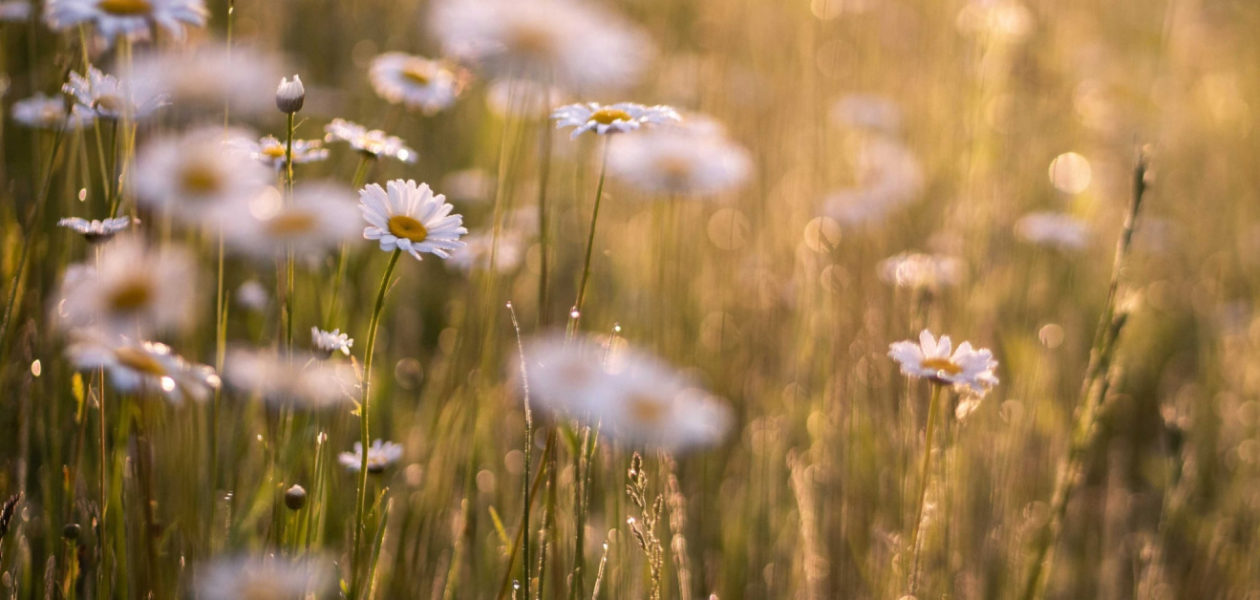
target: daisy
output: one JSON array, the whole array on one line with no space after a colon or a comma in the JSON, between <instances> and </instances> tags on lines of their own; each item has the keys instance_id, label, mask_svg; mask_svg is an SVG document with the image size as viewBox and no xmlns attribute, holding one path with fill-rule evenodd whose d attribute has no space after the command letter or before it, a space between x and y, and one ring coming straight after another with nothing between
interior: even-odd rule
<instances>
[{"instance_id":1,"label":"daisy","mask_svg":"<svg viewBox=\"0 0 1260 600\"><path fill-rule=\"evenodd\" d=\"M1035 212L1027 214L1018 220L1015 226L1015 232L1021 239L1034 244L1052 247L1062 251L1072 251L1084 249L1089 244L1089 229L1085 223L1067 214L1048 212Z\"/></svg>"},{"instance_id":2,"label":"daisy","mask_svg":"<svg viewBox=\"0 0 1260 600\"><path fill-rule=\"evenodd\" d=\"M89 243L98 243L110 240L118 233L127 229L133 223L133 219L129 216L91 221L77 217L61 218L56 225L70 229L84 236Z\"/></svg>"},{"instance_id":3,"label":"daisy","mask_svg":"<svg viewBox=\"0 0 1260 600\"><path fill-rule=\"evenodd\" d=\"M240 285L236 291L236 300L238 305L248 310L257 312L265 309L269 301L269 296L267 290L261 283L256 280L249 280Z\"/></svg>"},{"instance_id":4,"label":"daisy","mask_svg":"<svg viewBox=\"0 0 1260 600\"><path fill-rule=\"evenodd\" d=\"M26 0L8 0L4 1L0 1L0 22L19 22L28 20L32 12L32 3Z\"/></svg>"},{"instance_id":5,"label":"daisy","mask_svg":"<svg viewBox=\"0 0 1260 600\"><path fill-rule=\"evenodd\" d=\"M139 149L132 176L127 179L140 203L153 210L168 211L176 218L190 225L215 225L223 216L224 208L256 197L273 177L272 173L240 150L242 133L212 126L175 136L158 137Z\"/></svg>"},{"instance_id":6,"label":"daisy","mask_svg":"<svg viewBox=\"0 0 1260 600\"><path fill-rule=\"evenodd\" d=\"M196 264L186 252L174 247L150 248L136 235L120 237L102 246L95 266L80 264L71 266L62 278L55 315L68 327L94 326L107 332L143 337L152 333L184 329L196 313Z\"/></svg>"},{"instance_id":7,"label":"daisy","mask_svg":"<svg viewBox=\"0 0 1260 600\"><path fill-rule=\"evenodd\" d=\"M339 184L324 182L298 183L287 202L281 191L273 187L267 187L247 200L236 201L225 207L224 213L232 216L229 226L223 228L224 240L234 249L259 258L283 257L289 250L299 256L317 256L355 237L358 230L358 215L352 203L353 192Z\"/></svg>"},{"instance_id":8,"label":"daisy","mask_svg":"<svg viewBox=\"0 0 1260 600\"><path fill-rule=\"evenodd\" d=\"M431 21L433 31L440 40L445 53L460 59L475 62L499 75L553 82L571 89L588 89L606 87L624 87L634 82L647 64L651 51L647 36L618 17L588 4L570 0L535 0L528 2L509 0L445 0L436 3Z\"/></svg>"},{"instance_id":9,"label":"daisy","mask_svg":"<svg viewBox=\"0 0 1260 600\"><path fill-rule=\"evenodd\" d=\"M984 396L992 386L998 385L998 379L994 373L997 363L988 349L974 350L969 342L964 342L954 351L949 336L941 336L938 341L926 328L920 334L918 343L911 341L902 341L891 344L888 355L899 363L902 374L912 377L923 377L939 385L950 385L957 391L970 395Z\"/></svg>"},{"instance_id":10,"label":"daisy","mask_svg":"<svg viewBox=\"0 0 1260 600\"><path fill-rule=\"evenodd\" d=\"M289 405L317 409L350 402L357 393L357 376L353 368L345 362L321 360L314 356L297 353L287 357L269 351L237 349L229 353L223 375L229 384L240 391L258 395L272 405Z\"/></svg>"},{"instance_id":11,"label":"daisy","mask_svg":"<svg viewBox=\"0 0 1260 600\"><path fill-rule=\"evenodd\" d=\"M384 472L386 468L400 460L403 456L404 450L401 445L395 443L376 439L369 448L367 454L368 465L366 470L371 474L378 474ZM359 472L362 467L363 450L361 442L354 442L353 452L343 452L339 454L338 459L341 465L351 472Z\"/></svg>"},{"instance_id":12,"label":"daisy","mask_svg":"<svg viewBox=\"0 0 1260 600\"><path fill-rule=\"evenodd\" d=\"M746 150L721 136L689 133L684 129L659 129L646 135L631 137L610 149L609 172L648 193L693 195L716 194L737 187L747 179L753 165Z\"/></svg>"},{"instance_id":13,"label":"daisy","mask_svg":"<svg viewBox=\"0 0 1260 600\"><path fill-rule=\"evenodd\" d=\"M465 244L459 238L468 232L462 225L462 215L450 213L454 209L441 194L434 195L427 184L418 184L414 181L397 179L388 182L386 188L374 183L360 190L360 210L368 225L362 232L365 239L378 240L382 251L404 250L420 261L423 253L432 253L441 258L448 258L451 252Z\"/></svg>"},{"instance_id":14,"label":"daisy","mask_svg":"<svg viewBox=\"0 0 1260 600\"><path fill-rule=\"evenodd\" d=\"M130 88L135 98L165 97L182 113L198 118L211 114L221 121L224 105L229 106L232 115L259 115L275 111L275 82L281 79L278 61L274 56L236 43L229 49L223 44L207 43L191 49L176 49L137 55L130 70L121 77Z\"/></svg>"},{"instance_id":15,"label":"daisy","mask_svg":"<svg viewBox=\"0 0 1260 600\"><path fill-rule=\"evenodd\" d=\"M41 93L26 99L15 102L12 108L12 115L15 121L27 127L50 129L58 129L64 127L68 129L76 129L92 124L94 117L92 113L82 110L77 106L68 112L64 99L57 97L50 97Z\"/></svg>"},{"instance_id":16,"label":"daisy","mask_svg":"<svg viewBox=\"0 0 1260 600\"><path fill-rule=\"evenodd\" d=\"M120 391L158 394L177 404L188 398L198 401L205 401L211 392L220 386L219 378L210 366L189 363L174 353L170 347L159 343L143 341L133 341L124 337L112 337L93 333L77 334L66 350L69 359L78 369L89 370L102 368L108 371L111 383Z\"/></svg>"},{"instance_id":17,"label":"daisy","mask_svg":"<svg viewBox=\"0 0 1260 600\"><path fill-rule=\"evenodd\" d=\"M914 200L923 188L923 174L919 162L912 152L898 141L881 136L877 136L864 141L856 157L855 173L857 181L856 187L834 191L824 199L823 213L843 223L856 224L879 220L892 211Z\"/></svg>"},{"instance_id":18,"label":"daisy","mask_svg":"<svg viewBox=\"0 0 1260 600\"><path fill-rule=\"evenodd\" d=\"M271 556L264 558L260 557L243 557L220 559L202 569L197 579L197 596L203 600L238 600L242 599L283 600L324 597L330 586L327 567L311 561L292 561Z\"/></svg>"},{"instance_id":19,"label":"daisy","mask_svg":"<svg viewBox=\"0 0 1260 600\"><path fill-rule=\"evenodd\" d=\"M444 66L440 62L398 52L390 52L378 56L372 60L369 70L369 78L376 93L388 102L395 104L401 103L412 109L418 109L430 116L453 105L462 87L456 73Z\"/></svg>"},{"instance_id":20,"label":"daisy","mask_svg":"<svg viewBox=\"0 0 1260 600\"><path fill-rule=\"evenodd\" d=\"M959 259L946 256L906 252L899 254L881 261L878 266L879 275L882 280L897 287L912 289L934 289L956 285L961 279L963 264Z\"/></svg>"},{"instance_id":21,"label":"daisy","mask_svg":"<svg viewBox=\"0 0 1260 600\"><path fill-rule=\"evenodd\" d=\"M354 343L354 339L336 329L329 331L325 331L313 326L311 329L312 341L313 346L327 356L331 356L334 352L339 352L346 356L350 356L350 349Z\"/></svg>"},{"instance_id":22,"label":"daisy","mask_svg":"<svg viewBox=\"0 0 1260 600\"><path fill-rule=\"evenodd\" d=\"M144 39L149 38L153 25L164 29L177 39L184 39L184 26L203 27L209 14L202 0L48 0L45 6L45 20L51 29L60 31L68 29L80 24L91 23L95 27L97 34L111 42L121 35L132 39Z\"/></svg>"},{"instance_id":23,"label":"daisy","mask_svg":"<svg viewBox=\"0 0 1260 600\"><path fill-rule=\"evenodd\" d=\"M299 75L294 74L293 79L283 78L277 88L275 96L276 107L280 112L291 115L300 111L304 104L306 93L304 86Z\"/></svg>"},{"instance_id":24,"label":"daisy","mask_svg":"<svg viewBox=\"0 0 1260 600\"><path fill-rule=\"evenodd\" d=\"M132 95L115 76L104 73L95 67L89 66L86 76L71 72L67 83L63 85L62 91L73 98L78 104L95 113L98 117L114 120L125 117L136 119L144 118L165 104L165 99L161 95L138 99Z\"/></svg>"},{"instance_id":25,"label":"daisy","mask_svg":"<svg viewBox=\"0 0 1260 600\"><path fill-rule=\"evenodd\" d=\"M552 112L552 118L557 121L557 128L575 126L570 139L575 139L585 131L593 131L599 135L636 130L646 124L656 124L681 121L681 117L675 109L663 105L649 106L633 103L619 103L606 106L593 102L565 105Z\"/></svg>"},{"instance_id":26,"label":"daisy","mask_svg":"<svg viewBox=\"0 0 1260 600\"><path fill-rule=\"evenodd\" d=\"M287 147L285 142L280 140L274 136L268 135L256 140L241 138L238 146L255 160L278 171L285 167ZM322 161L328 158L329 152L323 145L322 140L303 140L293 139L292 157L294 164L301 164Z\"/></svg>"},{"instance_id":27,"label":"daisy","mask_svg":"<svg viewBox=\"0 0 1260 600\"><path fill-rule=\"evenodd\" d=\"M326 134L325 141L330 142L344 141L348 143L353 149L375 158L383 156L396 159L408 163L414 163L418 157L415 151L405 145L402 139L396 136L391 136L380 130L369 130L359 124L338 118L327 124L325 128Z\"/></svg>"}]
</instances>

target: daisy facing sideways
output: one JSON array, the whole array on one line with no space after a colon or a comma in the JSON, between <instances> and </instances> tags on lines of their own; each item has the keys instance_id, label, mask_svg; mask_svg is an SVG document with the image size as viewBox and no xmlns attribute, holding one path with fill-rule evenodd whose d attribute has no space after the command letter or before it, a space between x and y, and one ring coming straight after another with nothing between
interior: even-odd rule
<instances>
[{"instance_id":1,"label":"daisy facing sideways","mask_svg":"<svg viewBox=\"0 0 1260 600\"><path fill-rule=\"evenodd\" d=\"M88 370L102 368L108 371L111 383L117 389L124 392L142 392L160 395L177 404L187 397L199 401L207 399L212 391L220 386L219 378L212 368L205 365L190 363L174 353L170 347L160 343L130 340L126 338L110 336L89 330L75 335L66 351L72 363L79 369Z\"/></svg>"},{"instance_id":2,"label":"daisy facing sideways","mask_svg":"<svg viewBox=\"0 0 1260 600\"><path fill-rule=\"evenodd\" d=\"M451 252L465 245L459 238L469 232L462 225L462 215L451 213L453 206L446 202L444 195L433 193L428 184L418 184L413 180L390 180L383 189L379 184L371 184L360 190L360 209L368 225L363 231L363 238L371 240L378 240L382 251L400 250L406 251L418 260L422 260L422 253L430 253L442 258L448 258Z\"/></svg>"},{"instance_id":3,"label":"daisy facing sideways","mask_svg":"<svg viewBox=\"0 0 1260 600\"><path fill-rule=\"evenodd\" d=\"M463 86L455 73L440 62L398 52L390 52L374 57L369 69L369 78L373 88L380 97L393 104L403 104L409 108L419 110L430 116L453 105Z\"/></svg>"},{"instance_id":4,"label":"daisy facing sideways","mask_svg":"<svg viewBox=\"0 0 1260 600\"><path fill-rule=\"evenodd\" d=\"M988 349L973 349L969 342L964 342L954 350L949 336L941 336L938 341L926 328L920 334L918 343L911 341L902 341L891 344L888 355L899 363L901 371L906 376L926 378L938 385L951 385L955 390L974 396L984 396L991 387L999 383L994 371L998 364Z\"/></svg>"},{"instance_id":5,"label":"daisy facing sideways","mask_svg":"<svg viewBox=\"0 0 1260 600\"><path fill-rule=\"evenodd\" d=\"M670 122L679 122L681 118L677 111L671 107L662 105L650 106L626 102L609 105L603 105L593 102L566 105L555 110L551 115L557 124L557 128L575 127L570 138L575 139L584 132L592 131L599 135L637 130L642 126Z\"/></svg>"},{"instance_id":6,"label":"daisy facing sideways","mask_svg":"<svg viewBox=\"0 0 1260 600\"><path fill-rule=\"evenodd\" d=\"M184 39L184 25L203 27L209 14L202 0L49 0L45 5L44 17L50 28L60 31L82 24L91 23L101 37L111 41L120 36L136 39L145 39L151 34L153 25L165 29L177 39Z\"/></svg>"}]
</instances>

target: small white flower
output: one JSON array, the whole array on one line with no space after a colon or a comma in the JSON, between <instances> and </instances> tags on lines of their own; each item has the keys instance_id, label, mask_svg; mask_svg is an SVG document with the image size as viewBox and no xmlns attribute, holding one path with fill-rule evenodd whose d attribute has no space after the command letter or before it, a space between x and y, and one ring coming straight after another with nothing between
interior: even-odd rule
<instances>
[{"instance_id":1,"label":"small white flower","mask_svg":"<svg viewBox=\"0 0 1260 600\"><path fill-rule=\"evenodd\" d=\"M177 39L184 39L184 26L203 27L209 14L202 0L48 0L45 6L45 19L50 28L60 31L82 24L91 23L99 36L111 42L121 35L133 39L146 39L152 34L151 27L156 26L166 30Z\"/></svg>"},{"instance_id":2,"label":"small white flower","mask_svg":"<svg viewBox=\"0 0 1260 600\"><path fill-rule=\"evenodd\" d=\"M1067 214L1046 212L1035 212L1027 214L1018 220L1015 226L1016 234L1024 240L1034 244L1052 247L1062 251L1074 251L1084 249L1089 243L1089 228L1084 222Z\"/></svg>"},{"instance_id":3,"label":"small white flower","mask_svg":"<svg viewBox=\"0 0 1260 600\"><path fill-rule=\"evenodd\" d=\"M233 216L224 222L223 232L225 241L234 249L259 258L281 257L291 250L298 257L318 256L353 238L358 231L358 213L352 203L353 192L339 184L327 182L304 182L296 185L289 200L285 201L283 193L274 187L268 187L247 200L238 200L225 207L224 214Z\"/></svg>"},{"instance_id":4,"label":"small white flower","mask_svg":"<svg viewBox=\"0 0 1260 600\"><path fill-rule=\"evenodd\" d=\"M153 342L138 342L88 331L75 336L66 351L71 362L79 369L87 370L103 368L109 372L111 384L120 391L152 393L163 396L175 403L181 403L185 397L203 402L220 384L219 378L210 366L189 363L177 355L166 345Z\"/></svg>"},{"instance_id":5,"label":"small white flower","mask_svg":"<svg viewBox=\"0 0 1260 600\"><path fill-rule=\"evenodd\" d=\"M83 110L77 105L68 113L65 101L59 97L50 97L43 94L36 94L35 96L15 102L12 108L12 115L15 121L27 127L50 129L77 129L91 124L95 116L90 112Z\"/></svg>"},{"instance_id":6,"label":"small white flower","mask_svg":"<svg viewBox=\"0 0 1260 600\"><path fill-rule=\"evenodd\" d=\"M235 349L229 353L224 370L224 377L231 386L246 393L256 394L270 404L315 409L351 402L357 392L357 374L347 362L321 360L313 355L295 353L291 356L280 356L270 351Z\"/></svg>"},{"instance_id":7,"label":"small white flower","mask_svg":"<svg viewBox=\"0 0 1260 600\"><path fill-rule=\"evenodd\" d=\"M458 239L468 231L462 225L462 215L450 213L454 209L441 194L434 195L427 184L418 184L413 180L398 180L388 181L385 189L378 184L371 184L360 190L360 210L368 225L363 232L364 239L378 240L382 251L403 250L422 261L421 253L431 253L441 258L448 258L451 252L465 244Z\"/></svg>"},{"instance_id":8,"label":"small white flower","mask_svg":"<svg viewBox=\"0 0 1260 600\"><path fill-rule=\"evenodd\" d=\"M0 22L19 22L28 20L32 12L32 4L27 0L6 0L0 2Z\"/></svg>"},{"instance_id":9,"label":"small white flower","mask_svg":"<svg viewBox=\"0 0 1260 600\"><path fill-rule=\"evenodd\" d=\"M352 149L362 152L373 157L387 157L414 164L418 157L417 152L406 146L401 138L389 135L380 130L370 130L359 124L338 118L327 124L325 128L326 134L325 141L330 142L344 141L348 143Z\"/></svg>"},{"instance_id":10,"label":"small white flower","mask_svg":"<svg viewBox=\"0 0 1260 600\"><path fill-rule=\"evenodd\" d=\"M274 136L268 135L256 140L240 138L238 142L239 148L248 153L250 157L273 169L280 170L285 167L287 148L286 142L279 139ZM323 145L322 140L310 140L294 139L292 151L294 164L301 164L322 161L328 158L329 152Z\"/></svg>"},{"instance_id":11,"label":"small white flower","mask_svg":"<svg viewBox=\"0 0 1260 600\"><path fill-rule=\"evenodd\" d=\"M63 218L58 221L57 226L68 228L80 234L90 243L97 243L108 241L116 234L127 229L133 223L133 219L128 216L99 220L88 220L76 217Z\"/></svg>"},{"instance_id":12,"label":"small white flower","mask_svg":"<svg viewBox=\"0 0 1260 600\"><path fill-rule=\"evenodd\" d=\"M331 580L327 566L309 560L295 561L270 556L266 557L242 557L219 559L201 569L197 579L197 597L203 600L290 600L302 598L321 598L329 589Z\"/></svg>"},{"instance_id":13,"label":"small white flower","mask_svg":"<svg viewBox=\"0 0 1260 600\"><path fill-rule=\"evenodd\" d=\"M277 88L276 93L276 106L282 113L291 114L300 111L304 103L306 93L300 77L295 73L293 79L283 78Z\"/></svg>"},{"instance_id":14,"label":"small white flower","mask_svg":"<svg viewBox=\"0 0 1260 600\"><path fill-rule=\"evenodd\" d=\"M915 253L902 253L879 262L878 269L880 278L888 284L910 289L936 289L955 285L961 279L963 264L959 259L953 257Z\"/></svg>"},{"instance_id":15,"label":"small white flower","mask_svg":"<svg viewBox=\"0 0 1260 600\"><path fill-rule=\"evenodd\" d=\"M949 336L941 336L939 341L926 329L920 333L918 344L912 341L902 341L891 344L888 355L899 363L901 371L906 376L926 378L939 385L951 385L957 391L976 396L984 396L992 386L998 385L998 379L993 371L998 365L989 349L974 350L969 342L964 342L954 351Z\"/></svg>"},{"instance_id":16,"label":"small white flower","mask_svg":"<svg viewBox=\"0 0 1260 600\"><path fill-rule=\"evenodd\" d=\"M327 355L339 352L346 356L350 356L350 349L355 341L345 333L341 333L339 329L335 329L331 331L325 331L313 326L311 329L312 343L314 347Z\"/></svg>"},{"instance_id":17,"label":"small white flower","mask_svg":"<svg viewBox=\"0 0 1260 600\"><path fill-rule=\"evenodd\" d=\"M150 141L139 150L132 175L128 180L140 203L153 210L167 211L186 224L198 226L217 226L225 216L225 209L256 197L273 178L273 174L242 151L242 133L213 126L194 130L178 137L160 137Z\"/></svg>"},{"instance_id":18,"label":"small white flower","mask_svg":"<svg viewBox=\"0 0 1260 600\"><path fill-rule=\"evenodd\" d=\"M280 79L278 60L273 56L236 43L230 49L221 44L205 43L194 48L173 49L137 55L130 70L119 74L124 84L129 86L135 98L163 97L171 101L170 111L200 119L206 114L217 115L221 119L224 107L228 106L233 116L266 114L275 109L274 84Z\"/></svg>"},{"instance_id":19,"label":"small white flower","mask_svg":"<svg viewBox=\"0 0 1260 600\"><path fill-rule=\"evenodd\" d=\"M551 86L529 79L514 77L503 77L490 82L486 89L486 105L491 113L501 118L517 114L527 115L531 117L550 113L555 106L569 102L569 95L559 87Z\"/></svg>"},{"instance_id":20,"label":"small white flower","mask_svg":"<svg viewBox=\"0 0 1260 600\"><path fill-rule=\"evenodd\" d=\"M570 136L573 140L586 131L593 131L599 135L636 130L646 124L656 124L681 121L681 117L674 108L662 105L650 106L633 103L619 103L605 106L595 102L565 105L552 112L552 119L556 120L558 128L570 126L576 127Z\"/></svg>"},{"instance_id":21,"label":"small white flower","mask_svg":"<svg viewBox=\"0 0 1260 600\"><path fill-rule=\"evenodd\" d=\"M452 106L461 91L462 86L455 72L447 68L440 62L398 52L390 52L375 57L369 68L369 78L376 93L391 104L403 104L410 108L420 110L426 114L433 114Z\"/></svg>"},{"instance_id":22,"label":"small white flower","mask_svg":"<svg viewBox=\"0 0 1260 600\"><path fill-rule=\"evenodd\" d=\"M135 119L142 119L167 103L162 96L153 96L145 98L137 98L127 90L118 78L104 73L97 68L89 66L86 77L76 72L71 72L67 83L63 85L62 91L73 98L81 106L105 119L119 119L125 117Z\"/></svg>"},{"instance_id":23,"label":"small white flower","mask_svg":"<svg viewBox=\"0 0 1260 600\"><path fill-rule=\"evenodd\" d=\"M752 163L747 150L719 135L697 134L681 128L663 128L644 135L630 137L611 148L609 158L609 173L648 193L657 194L703 195L720 193L738 186L746 180L752 168Z\"/></svg>"},{"instance_id":24,"label":"small white flower","mask_svg":"<svg viewBox=\"0 0 1260 600\"><path fill-rule=\"evenodd\" d=\"M395 443L376 439L367 451L368 473L375 474L382 473L385 469L398 461L402 458L404 450L401 445ZM338 457L339 463L348 470L352 472L359 472L362 467L363 450L361 442L354 442L354 452L341 452Z\"/></svg>"},{"instance_id":25,"label":"small white flower","mask_svg":"<svg viewBox=\"0 0 1260 600\"><path fill-rule=\"evenodd\" d=\"M265 309L269 300L269 296L264 286L256 280L252 279L243 283L237 288L236 295L237 303L245 309L253 311L261 311Z\"/></svg>"}]
</instances>

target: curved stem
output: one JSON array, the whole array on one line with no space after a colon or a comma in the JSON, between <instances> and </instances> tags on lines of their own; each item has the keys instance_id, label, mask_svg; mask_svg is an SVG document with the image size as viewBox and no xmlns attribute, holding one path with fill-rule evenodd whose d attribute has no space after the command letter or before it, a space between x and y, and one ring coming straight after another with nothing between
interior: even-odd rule
<instances>
[{"instance_id":1,"label":"curved stem","mask_svg":"<svg viewBox=\"0 0 1260 600\"><path fill-rule=\"evenodd\" d=\"M582 274L578 289L575 303L570 313L569 332L570 337L576 332L581 316L585 295L586 288L589 280L591 263L597 223L605 180L608 155L609 142L607 137L603 146L600 172L584 258Z\"/></svg>"}]
</instances>

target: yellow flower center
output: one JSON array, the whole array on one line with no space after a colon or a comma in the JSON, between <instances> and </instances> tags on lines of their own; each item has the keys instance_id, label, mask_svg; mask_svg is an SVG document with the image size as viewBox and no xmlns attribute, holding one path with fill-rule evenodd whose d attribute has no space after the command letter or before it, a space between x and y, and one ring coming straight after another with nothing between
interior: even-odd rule
<instances>
[{"instance_id":1,"label":"yellow flower center","mask_svg":"<svg viewBox=\"0 0 1260 600\"><path fill-rule=\"evenodd\" d=\"M118 286L108 295L108 305L114 312L127 313L134 312L147 306L152 301L153 291L149 281L137 277Z\"/></svg>"},{"instance_id":2,"label":"yellow flower center","mask_svg":"<svg viewBox=\"0 0 1260 600\"><path fill-rule=\"evenodd\" d=\"M283 145L269 145L262 148L260 153L266 157L275 159L284 158L286 154L286 147Z\"/></svg>"},{"instance_id":3,"label":"yellow flower center","mask_svg":"<svg viewBox=\"0 0 1260 600\"><path fill-rule=\"evenodd\" d=\"M208 164L201 162L193 162L184 166L180 172L179 179L182 188L189 193L196 195L209 195L218 192L222 187L223 183L219 173Z\"/></svg>"},{"instance_id":4,"label":"yellow flower center","mask_svg":"<svg viewBox=\"0 0 1260 600\"><path fill-rule=\"evenodd\" d=\"M628 408L631 419L640 424L655 425L661 423L665 418L668 412L667 403L660 398L646 395L635 394L628 399Z\"/></svg>"},{"instance_id":5,"label":"yellow flower center","mask_svg":"<svg viewBox=\"0 0 1260 600\"><path fill-rule=\"evenodd\" d=\"M402 73L403 77L416 84L422 86L428 86L432 80L431 72L423 63L409 63L403 68Z\"/></svg>"},{"instance_id":6,"label":"yellow flower center","mask_svg":"<svg viewBox=\"0 0 1260 600\"><path fill-rule=\"evenodd\" d=\"M118 363L132 370L145 374L161 377L166 375L166 371L160 362L147 353L135 348L127 347L123 347L115 350L115 357Z\"/></svg>"},{"instance_id":7,"label":"yellow flower center","mask_svg":"<svg viewBox=\"0 0 1260 600\"><path fill-rule=\"evenodd\" d=\"M957 375L963 371L962 367L945 358L929 358L922 361L921 365L925 368L931 369L938 372L944 372L949 375Z\"/></svg>"},{"instance_id":8,"label":"yellow flower center","mask_svg":"<svg viewBox=\"0 0 1260 600\"><path fill-rule=\"evenodd\" d=\"M426 227L419 221L411 217L404 215L393 215L387 222L389 232L399 238L407 239L415 243L420 243L427 239L428 231Z\"/></svg>"},{"instance_id":9,"label":"yellow flower center","mask_svg":"<svg viewBox=\"0 0 1260 600\"><path fill-rule=\"evenodd\" d=\"M276 215L267 223L266 228L269 233L279 236L294 236L310 232L316 228L318 221L315 215L309 212L291 211Z\"/></svg>"},{"instance_id":10,"label":"yellow flower center","mask_svg":"<svg viewBox=\"0 0 1260 600\"><path fill-rule=\"evenodd\" d=\"M142 16L152 14L152 4L147 0L100 0L97 7L107 13L118 16Z\"/></svg>"},{"instance_id":11,"label":"yellow flower center","mask_svg":"<svg viewBox=\"0 0 1260 600\"><path fill-rule=\"evenodd\" d=\"M607 125L619 120L626 121L632 120L631 115L624 111L612 108L604 108L595 112L589 117L588 121L592 121L600 124Z\"/></svg>"}]
</instances>

